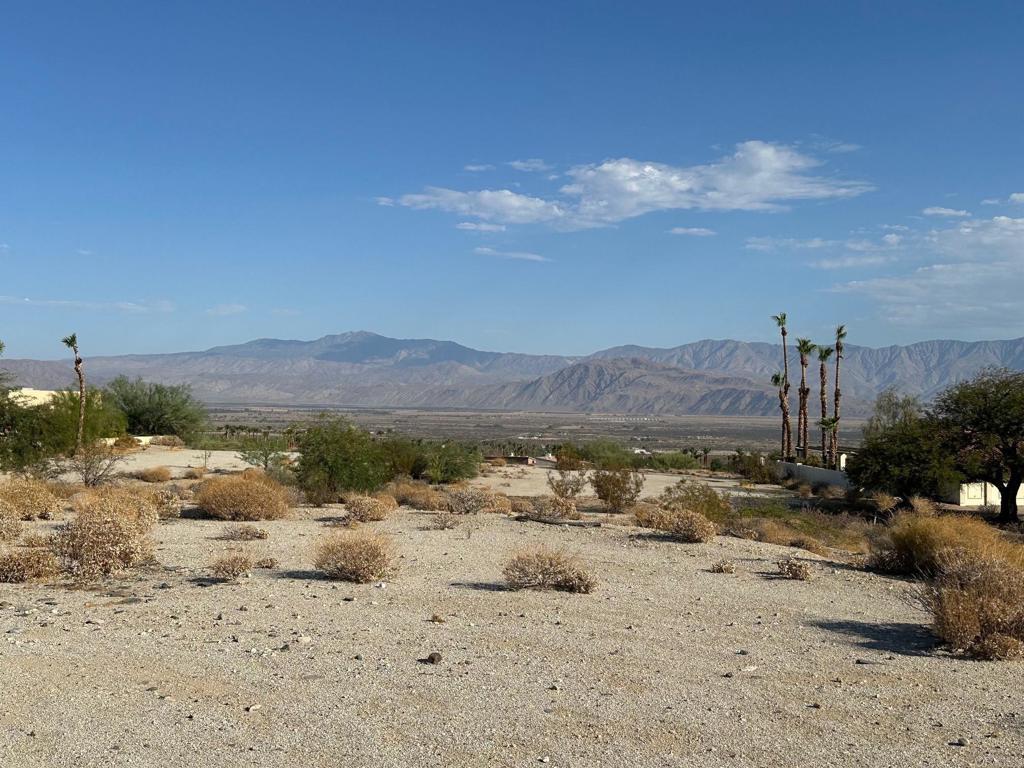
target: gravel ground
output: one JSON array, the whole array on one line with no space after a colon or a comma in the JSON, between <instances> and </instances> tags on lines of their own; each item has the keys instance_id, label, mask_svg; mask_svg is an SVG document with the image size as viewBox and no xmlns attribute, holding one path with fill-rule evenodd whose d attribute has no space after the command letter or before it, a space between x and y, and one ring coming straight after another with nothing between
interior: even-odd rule
<instances>
[{"instance_id":1,"label":"gravel ground","mask_svg":"<svg viewBox=\"0 0 1024 768\"><path fill-rule=\"evenodd\" d=\"M561 528L486 515L447 532L429 529L429 514L402 510L374 527L394 534L402 554L399 574L386 585L351 585L320 580L311 569L311 548L338 509L297 509L293 520L263 523L271 538L247 547L279 558L279 567L236 583L211 582L205 569L216 554L235 544L218 539L226 524L193 518L164 522L155 530L160 565L90 590L54 585L0 585L0 667L3 671L0 766L463 766L986 766L1024 766L1024 713L1021 665L957 661L935 650L923 616L905 597L910 585L797 553L813 563L814 579L802 583L772 578L775 560L796 550L720 537L707 545L685 545L650 538L630 527ZM554 542L584 556L601 580L592 595L504 591L500 566L509 551L530 542ZM711 574L708 565L723 557L736 561L737 574ZM443 657L437 665L419 661L434 651Z\"/></svg>"}]
</instances>

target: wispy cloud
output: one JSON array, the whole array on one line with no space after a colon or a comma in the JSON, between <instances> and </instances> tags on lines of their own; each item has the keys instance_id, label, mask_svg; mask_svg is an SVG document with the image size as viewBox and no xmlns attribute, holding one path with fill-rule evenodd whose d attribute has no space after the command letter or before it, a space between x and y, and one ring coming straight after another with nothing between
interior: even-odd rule
<instances>
[{"instance_id":1,"label":"wispy cloud","mask_svg":"<svg viewBox=\"0 0 1024 768\"><path fill-rule=\"evenodd\" d=\"M749 237L746 241L745 247L750 250L769 251L789 249L794 250L813 250L832 247L839 245L840 241L817 238L811 238L803 239L795 238Z\"/></svg>"},{"instance_id":2,"label":"wispy cloud","mask_svg":"<svg viewBox=\"0 0 1024 768\"><path fill-rule=\"evenodd\" d=\"M393 198L384 196L379 196L375 198L375 202L379 205L388 207L392 207L397 203Z\"/></svg>"},{"instance_id":3,"label":"wispy cloud","mask_svg":"<svg viewBox=\"0 0 1024 768\"><path fill-rule=\"evenodd\" d=\"M491 164L468 164L464 166L464 171L475 173L479 172L483 172L492 170L496 167Z\"/></svg>"},{"instance_id":4,"label":"wispy cloud","mask_svg":"<svg viewBox=\"0 0 1024 768\"><path fill-rule=\"evenodd\" d=\"M229 316L244 313L247 309L246 305L235 303L227 303L213 306L205 310L206 314L213 316Z\"/></svg>"},{"instance_id":5,"label":"wispy cloud","mask_svg":"<svg viewBox=\"0 0 1024 768\"><path fill-rule=\"evenodd\" d=\"M946 207L934 206L923 209L922 213L926 216L931 216L951 218L967 217L970 216L970 212L965 210L957 209L953 209Z\"/></svg>"},{"instance_id":6,"label":"wispy cloud","mask_svg":"<svg viewBox=\"0 0 1024 768\"><path fill-rule=\"evenodd\" d=\"M466 231L489 232L502 232L506 230L506 226L502 224L498 224L479 222L461 222L455 225L457 229Z\"/></svg>"},{"instance_id":7,"label":"wispy cloud","mask_svg":"<svg viewBox=\"0 0 1024 768\"><path fill-rule=\"evenodd\" d=\"M60 308L93 311L114 311L139 314L146 313L166 313L175 311L175 306L173 302L166 300L150 300L130 301L126 300L101 302L63 299L41 299L28 297L0 296L0 304L33 308Z\"/></svg>"},{"instance_id":8,"label":"wispy cloud","mask_svg":"<svg viewBox=\"0 0 1024 768\"><path fill-rule=\"evenodd\" d=\"M717 234L714 230L701 227L676 227L669 230L670 233L676 235L682 235L702 237L706 237L713 236Z\"/></svg>"},{"instance_id":9,"label":"wispy cloud","mask_svg":"<svg viewBox=\"0 0 1024 768\"><path fill-rule=\"evenodd\" d=\"M524 172L544 172L552 170L551 166L543 160L538 158L532 158L523 160L513 160L508 163L509 166L516 170Z\"/></svg>"},{"instance_id":10,"label":"wispy cloud","mask_svg":"<svg viewBox=\"0 0 1024 768\"><path fill-rule=\"evenodd\" d=\"M1013 204L1024 204L1024 192L1016 192L1009 195L1008 201Z\"/></svg>"},{"instance_id":11,"label":"wispy cloud","mask_svg":"<svg viewBox=\"0 0 1024 768\"><path fill-rule=\"evenodd\" d=\"M506 259L536 262L547 262L551 260L536 253L517 251L504 251L485 246L474 248L474 253L478 255L489 256Z\"/></svg>"},{"instance_id":12,"label":"wispy cloud","mask_svg":"<svg viewBox=\"0 0 1024 768\"><path fill-rule=\"evenodd\" d=\"M851 198L874 189L868 182L844 179L818 171L824 163L789 146L759 141L739 143L733 153L709 164L684 167L622 158L573 167L566 174L571 182L561 187L558 197L528 195L507 189L462 191L441 187L429 187L420 193L402 195L396 202L410 208L439 210L470 218L506 224L546 224L562 230L606 226L657 211L697 209L723 211L780 211L793 201Z\"/></svg>"},{"instance_id":13,"label":"wispy cloud","mask_svg":"<svg viewBox=\"0 0 1024 768\"><path fill-rule=\"evenodd\" d=\"M886 262L887 258L881 255L873 254L874 255L842 256L831 258L824 258L811 263L813 267L826 270L845 269L880 265Z\"/></svg>"}]
</instances>

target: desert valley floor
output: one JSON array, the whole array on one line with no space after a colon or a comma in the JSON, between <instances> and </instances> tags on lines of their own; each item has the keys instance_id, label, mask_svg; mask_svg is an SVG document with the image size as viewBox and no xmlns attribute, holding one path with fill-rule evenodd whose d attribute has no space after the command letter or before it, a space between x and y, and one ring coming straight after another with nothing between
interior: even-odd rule
<instances>
[{"instance_id":1,"label":"desert valley floor","mask_svg":"<svg viewBox=\"0 0 1024 768\"><path fill-rule=\"evenodd\" d=\"M842 562L783 547L719 536L707 544L675 544L613 521L598 528L559 527L482 514L451 530L434 530L428 513L402 509L387 520L365 525L394 534L400 549L400 571L387 583L353 585L323 580L313 569L311 550L342 510L298 507L289 520L262 522L270 538L244 546L277 558L278 566L231 584L212 580L206 567L215 556L238 543L220 540L225 522L185 518L160 522L155 534L159 564L93 589L72 589L56 584L0 585L0 667L4 671L0 717L0 765L7 766L568 766L900 766L1024 766L1024 669L1021 665L964 661L938 650L908 582L856 570ZM543 540L584 557L600 580L590 595L506 591L501 566L512 549ZM791 554L811 562L814 577L806 582L775 579L775 561ZM188 453L149 449L137 457L179 469L194 460ZM511 494L540 492L544 473L531 469L501 489ZM736 561L736 574L711 574L708 566L724 557ZM650 491L677 478L650 476ZM214 465L232 466L231 453L214 456ZM58 523L36 521L40 532Z\"/></svg>"}]
</instances>

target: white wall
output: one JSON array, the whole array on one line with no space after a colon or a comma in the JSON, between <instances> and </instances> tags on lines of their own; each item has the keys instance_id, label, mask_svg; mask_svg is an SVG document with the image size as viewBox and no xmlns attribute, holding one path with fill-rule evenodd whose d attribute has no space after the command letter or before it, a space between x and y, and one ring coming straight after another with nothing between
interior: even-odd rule
<instances>
[{"instance_id":1,"label":"white wall","mask_svg":"<svg viewBox=\"0 0 1024 768\"><path fill-rule=\"evenodd\" d=\"M976 482L974 483L964 483L946 493L943 500L965 507L1000 506L1000 495L998 489L990 483ZM1017 494L1017 500L1019 504L1024 504L1024 486Z\"/></svg>"},{"instance_id":2,"label":"white wall","mask_svg":"<svg viewBox=\"0 0 1024 768\"><path fill-rule=\"evenodd\" d=\"M845 489L851 485L845 472L787 462L777 462L776 470L780 478L789 476L813 485L834 485Z\"/></svg>"}]
</instances>

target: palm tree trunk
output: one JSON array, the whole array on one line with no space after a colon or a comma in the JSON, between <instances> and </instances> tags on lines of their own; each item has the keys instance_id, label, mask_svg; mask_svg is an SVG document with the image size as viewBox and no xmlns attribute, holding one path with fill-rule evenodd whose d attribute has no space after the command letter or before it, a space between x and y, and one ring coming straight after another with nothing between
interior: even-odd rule
<instances>
[{"instance_id":1,"label":"palm tree trunk","mask_svg":"<svg viewBox=\"0 0 1024 768\"><path fill-rule=\"evenodd\" d=\"M827 364L823 360L820 364L820 396L821 418L823 421L828 418L827 409ZM828 431L823 424L821 431L821 456L823 465L828 466L828 457L827 434Z\"/></svg>"},{"instance_id":2,"label":"palm tree trunk","mask_svg":"<svg viewBox=\"0 0 1024 768\"><path fill-rule=\"evenodd\" d=\"M86 389L85 378L82 359L76 350L74 367L79 383L79 414L76 444L76 454L81 454L83 448L85 419L86 411L86 402L85 395Z\"/></svg>"},{"instance_id":3,"label":"palm tree trunk","mask_svg":"<svg viewBox=\"0 0 1024 768\"><path fill-rule=\"evenodd\" d=\"M832 457L832 469L838 469L839 431L840 407L841 398L840 379L840 364L842 357L842 347L837 345L835 373L834 400L834 410L833 415L835 423L832 429L831 445Z\"/></svg>"},{"instance_id":4,"label":"palm tree trunk","mask_svg":"<svg viewBox=\"0 0 1024 768\"><path fill-rule=\"evenodd\" d=\"M808 410L809 389L806 382L807 364L807 359L801 356L801 382L799 390L798 437L799 442L802 447L804 461L808 456L808 435L809 431L808 424L809 417Z\"/></svg>"},{"instance_id":5,"label":"palm tree trunk","mask_svg":"<svg viewBox=\"0 0 1024 768\"><path fill-rule=\"evenodd\" d=\"M783 415L783 419L781 433L781 455L780 457L784 462L786 458L787 416L786 402L781 386L778 391L780 403L780 409Z\"/></svg>"},{"instance_id":6,"label":"palm tree trunk","mask_svg":"<svg viewBox=\"0 0 1024 768\"><path fill-rule=\"evenodd\" d=\"M786 442L783 455L783 459L789 459L792 455L792 434L791 430L789 402L788 398L790 389L789 376L788 355L786 342L787 334L784 327L782 330L782 340L784 363L784 373L783 389L785 404L783 410L784 431L786 438Z\"/></svg>"}]
</instances>

